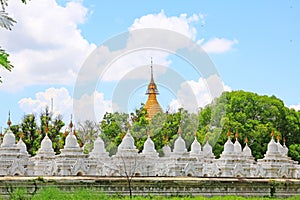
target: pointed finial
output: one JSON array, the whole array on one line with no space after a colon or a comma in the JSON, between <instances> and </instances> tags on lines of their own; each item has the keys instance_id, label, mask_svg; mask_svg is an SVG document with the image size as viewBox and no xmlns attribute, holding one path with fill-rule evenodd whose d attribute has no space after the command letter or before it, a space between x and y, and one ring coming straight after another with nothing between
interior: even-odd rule
<instances>
[{"instance_id":1,"label":"pointed finial","mask_svg":"<svg viewBox=\"0 0 300 200\"><path fill-rule=\"evenodd\" d=\"M72 132L73 124L72 119L72 115L71 113L71 117L69 126L71 130L69 131Z\"/></svg>"},{"instance_id":2,"label":"pointed finial","mask_svg":"<svg viewBox=\"0 0 300 200\"><path fill-rule=\"evenodd\" d=\"M231 135L230 129L228 129L227 136L230 137Z\"/></svg>"},{"instance_id":3,"label":"pointed finial","mask_svg":"<svg viewBox=\"0 0 300 200\"><path fill-rule=\"evenodd\" d=\"M272 139L274 136L274 131L272 130L271 135Z\"/></svg>"},{"instance_id":4,"label":"pointed finial","mask_svg":"<svg viewBox=\"0 0 300 200\"><path fill-rule=\"evenodd\" d=\"M47 136L49 130L48 123L48 117L46 120L46 123L45 132Z\"/></svg>"},{"instance_id":5,"label":"pointed finial","mask_svg":"<svg viewBox=\"0 0 300 200\"><path fill-rule=\"evenodd\" d=\"M23 132L20 126L19 131L19 136L21 140L23 137Z\"/></svg>"},{"instance_id":6,"label":"pointed finial","mask_svg":"<svg viewBox=\"0 0 300 200\"><path fill-rule=\"evenodd\" d=\"M197 135L197 131L195 129L194 134L195 138Z\"/></svg>"},{"instance_id":7,"label":"pointed finial","mask_svg":"<svg viewBox=\"0 0 300 200\"><path fill-rule=\"evenodd\" d=\"M7 125L10 127L11 123L10 116L10 112L9 110L8 117Z\"/></svg>"},{"instance_id":8,"label":"pointed finial","mask_svg":"<svg viewBox=\"0 0 300 200\"><path fill-rule=\"evenodd\" d=\"M178 133L179 134L181 135L182 134L182 130L180 125L179 124Z\"/></svg>"},{"instance_id":9,"label":"pointed finial","mask_svg":"<svg viewBox=\"0 0 300 200\"><path fill-rule=\"evenodd\" d=\"M147 132L148 137L150 137L151 131L150 133L150 129L148 129Z\"/></svg>"},{"instance_id":10,"label":"pointed finial","mask_svg":"<svg viewBox=\"0 0 300 200\"><path fill-rule=\"evenodd\" d=\"M237 130L236 129L235 137L237 140L239 135Z\"/></svg>"},{"instance_id":11,"label":"pointed finial","mask_svg":"<svg viewBox=\"0 0 300 200\"><path fill-rule=\"evenodd\" d=\"M168 132L166 130L166 134L165 139L167 143L169 140Z\"/></svg>"},{"instance_id":12,"label":"pointed finial","mask_svg":"<svg viewBox=\"0 0 300 200\"><path fill-rule=\"evenodd\" d=\"M249 142L247 137L246 137L245 142L248 146L248 142Z\"/></svg>"},{"instance_id":13,"label":"pointed finial","mask_svg":"<svg viewBox=\"0 0 300 200\"><path fill-rule=\"evenodd\" d=\"M279 143L280 139L280 137L279 133L276 137L276 138Z\"/></svg>"},{"instance_id":14,"label":"pointed finial","mask_svg":"<svg viewBox=\"0 0 300 200\"><path fill-rule=\"evenodd\" d=\"M286 142L286 138L284 137L283 137L283 142L284 146Z\"/></svg>"},{"instance_id":15,"label":"pointed finial","mask_svg":"<svg viewBox=\"0 0 300 200\"><path fill-rule=\"evenodd\" d=\"M151 56L151 67L150 65L151 69L151 82L154 82L153 73L153 61Z\"/></svg>"},{"instance_id":16,"label":"pointed finial","mask_svg":"<svg viewBox=\"0 0 300 200\"><path fill-rule=\"evenodd\" d=\"M209 138L207 134L206 136L206 142L210 141L209 140Z\"/></svg>"}]
</instances>

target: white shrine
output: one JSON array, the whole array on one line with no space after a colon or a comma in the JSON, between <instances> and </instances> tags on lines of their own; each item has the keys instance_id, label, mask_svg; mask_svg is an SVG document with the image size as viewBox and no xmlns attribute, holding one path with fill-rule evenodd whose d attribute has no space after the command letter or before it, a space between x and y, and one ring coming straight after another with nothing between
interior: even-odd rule
<instances>
[{"instance_id":1,"label":"white shrine","mask_svg":"<svg viewBox=\"0 0 300 200\"><path fill-rule=\"evenodd\" d=\"M36 155L32 157L28 154L25 143L20 139L17 144L14 134L10 129L11 122L8 119L8 127L3 139L0 149L0 175L3 176L108 176L185 176L208 177L234 177L257 178L300 178L300 167L298 163L287 156L288 152L285 142L281 145L279 139L275 142L273 133L266 153L263 159L255 161L252 155L252 152L248 145L248 139L246 138L244 150L238 140L238 133L235 134L235 142L231 142L231 134L228 130L228 140L224 145L224 149L219 159L216 159L213 153L212 148L207 138L203 148L196 137L191 145L191 151L188 153L185 141L181 135L181 129L179 126L178 137L174 143L173 151L168 145L163 147L164 156L160 157L150 136L150 132L148 132L148 137L140 154L134 144L135 142L128 128L128 130L121 143L118 147L116 155L110 156L100 135L94 142L93 150L88 154L83 153L82 149L78 144L74 128L71 120L69 132L65 140L65 145L60 154L56 156L50 139L47 134L41 142L41 146Z\"/></svg>"}]
</instances>

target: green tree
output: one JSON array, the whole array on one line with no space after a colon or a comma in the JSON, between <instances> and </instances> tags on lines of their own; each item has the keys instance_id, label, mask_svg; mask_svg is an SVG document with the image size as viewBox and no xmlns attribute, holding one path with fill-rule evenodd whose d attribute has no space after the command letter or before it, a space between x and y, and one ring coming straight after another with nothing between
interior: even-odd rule
<instances>
[{"instance_id":1,"label":"green tree","mask_svg":"<svg viewBox=\"0 0 300 200\"><path fill-rule=\"evenodd\" d=\"M46 132L48 133L48 137L51 139L53 146L53 148L56 153L60 153L60 148L61 150L64 146L64 143L66 135L62 132L61 131L62 127L66 124L62 121L62 116L60 115L53 117L52 113L50 112L48 107L46 107L44 111L40 114L40 138L36 138L36 141L39 141L39 145L41 141L44 138L46 134Z\"/></svg>"},{"instance_id":2,"label":"green tree","mask_svg":"<svg viewBox=\"0 0 300 200\"><path fill-rule=\"evenodd\" d=\"M28 114L24 116L22 121L20 125L20 134L16 136L19 141L19 137L22 137L22 139L24 142L26 144L28 153L32 155L35 155L40 146L40 144L41 138L40 133L36 120L36 116L33 114Z\"/></svg>"},{"instance_id":3,"label":"green tree","mask_svg":"<svg viewBox=\"0 0 300 200\"><path fill-rule=\"evenodd\" d=\"M7 30L11 30L12 28L12 27L16 22L13 18L9 17L9 16L5 11L5 9L8 4L8 0L0 0L0 2L2 10L0 10L0 27L7 29ZM9 56L9 54L4 51L6 50L1 49L1 45L0 48L0 65L9 71L13 68L13 66L10 62L8 58ZM26 3L26 0L20 0L23 2L21 3ZM1 80L0 78L0 82L2 82Z\"/></svg>"},{"instance_id":4,"label":"green tree","mask_svg":"<svg viewBox=\"0 0 300 200\"><path fill-rule=\"evenodd\" d=\"M100 131L100 127L96 122L88 120L87 120L82 123L78 123L79 129L78 127L77 134L77 138L83 143L84 151L85 153L89 153L92 149L93 147L93 143L96 139Z\"/></svg>"},{"instance_id":5,"label":"green tree","mask_svg":"<svg viewBox=\"0 0 300 200\"><path fill-rule=\"evenodd\" d=\"M214 145L214 152L216 156L219 156L223 149L223 146L227 139L227 133L229 129L233 133L238 132L240 136L240 141L243 145L246 136L249 140L249 145L256 159L262 158L266 151L268 143L270 140L270 133L275 130L275 135L279 135L287 139L287 145L294 143L299 144L299 134L300 120L299 115L295 110L287 108L282 101L274 96L259 95L251 92L239 91L234 91L232 92L224 92L213 104L209 105L200 112L199 117L199 132L205 133L211 138L215 138L211 141Z\"/></svg>"},{"instance_id":6,"label":"green tree","mask_svg":"<svg viewBox=\"0 0 300 200\"><path fill-rule=\"evenodd\" d=\"M123 137L126 133L124 129L123 128L126 123L127 123L128 115L124 113L114 112L116 113L110 113L106 112L104 115L103 119L100 123L100 127L102 131L101 136L105 143L107 151L110 152L110 156L111 155L115 154L117 150L117 146L121 143Z\"/></svg>"}]
</instances>

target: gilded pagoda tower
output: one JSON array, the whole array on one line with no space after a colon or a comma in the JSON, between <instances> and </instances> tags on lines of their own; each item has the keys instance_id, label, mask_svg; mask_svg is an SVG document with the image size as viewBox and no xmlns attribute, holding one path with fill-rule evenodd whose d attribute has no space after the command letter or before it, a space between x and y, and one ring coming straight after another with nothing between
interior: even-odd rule
<instances>
[{"instance_id":1,"label":"gilded pagoda tower","mask_svg":"<svg viewBox=\"0 0 300 200\"><path fill-rule=\"evenodd\" d=\"M162 109L158 101L157 100L156 95L160 94L159 93L159 92L156 85L154 81L153 74L153 66L152 57L151 59L151 77L150 82L147 89L146 94L148 95L148 99L144 107L147 111L147 118L150 119L156 114L159 112L162 112Z\"/></svg>"}]
</instances>

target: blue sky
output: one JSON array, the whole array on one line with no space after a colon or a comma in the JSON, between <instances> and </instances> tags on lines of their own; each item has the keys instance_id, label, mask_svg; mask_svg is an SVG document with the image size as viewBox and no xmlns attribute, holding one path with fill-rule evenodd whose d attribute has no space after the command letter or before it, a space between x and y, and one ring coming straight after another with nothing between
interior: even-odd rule
<instances>
[{"instance_id":1,"label":"blue sky","mask_svg":"<svg viewBox=\"0 0 300 200\"><path fill-rule=\"evenodd\" d=\"M76 1L32 0L27 5L23 5L16 0L11 0L7 10L18 22L12 31L0 30L0 45L9 52L15 68L9 73L0 70L3 82L0 87L1 104L0 109L0 126L5 127L8 111L11 110L13 122L18 123L25 113L39 113L45 106L51 104L49 99L54 98L54 112L63 114L64 120L69 120L69 116L73 111L73 93L77 75L88 55L99 46L120 34L131 30L145 27L164 28L184 34L196 42L206 50L211 60L214 64L224 84L226 90L243 90L255 92L261 94L274 95L283 100L287 106L292 106L300 110L299 73L300 53L300 28L298 20L300 19L300 1L228 1L224 2L216 1L128 1L124 3L117 1L104 2L93 0ZM128 70L133 73L135 66L149 66L151 57L153 57L155 73L161 92L159 99L165 110L170 103L176 107L177 92L170 90L168 83L162 84L164 75L171 71L176 71L186 82L190 83L200 106L203 106L210 101L203 80L193 72L191 65L177 56L155 51L145 51L132 54L117 61L115 68L111 68L112 72L98 82L95 94L97 121L104 112L112 110L111 102L116 88L126 77L122 72ZM148 78L148 70L131 94L128 105L129 110L139 106L140 101L147 101L144 93ZM88 95L82 98L83 102L78 104L82 111L90 100Z\"/></svg>"}]
</instances>

